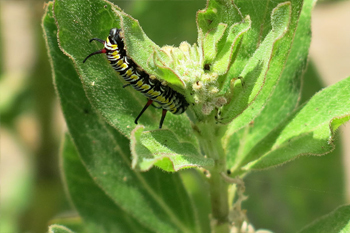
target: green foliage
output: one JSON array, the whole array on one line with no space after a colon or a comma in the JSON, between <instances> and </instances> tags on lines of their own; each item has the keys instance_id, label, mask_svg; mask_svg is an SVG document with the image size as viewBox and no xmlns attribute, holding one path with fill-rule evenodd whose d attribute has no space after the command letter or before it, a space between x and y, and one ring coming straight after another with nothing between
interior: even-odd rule
<instances>
[{"instance_id":1,"label":"green foliage","mask_svg":"<svg viewBox=\"0 0 350 233\"><path fill-rule=\"evenodd\" d=\"M209 0L206 9L197 12L198 39L197 44L181 43L179 47L156 45L143 31L138 21L125 13L118 7L105 1L60 0L49 3L42 23L53 70L54 81L69 132L65 137L61 153L63 175L70 198L83 220L85 229L89 232L211 232L229 232L230 227L239 229L246 220L240 204L245 198L241 191L245 189L235 176L243 177L251 170L275 167L303 155L322 155L333 150L335 131L350 118L349 78L319 92L306 103L298 107L301 77L306 68L309 44L311 39L310 20L314 0L273 1L239 1ZM143 96L130 88L122 88L123 82L102 56L96 56L83 65L82 60L90 53L101 48L101 44L87 43L91 38L106 38L110 28L122 28L128 55L141 67L184 95L190 104L187 114L177 115L168 114L162 131L157 128L160 110L148 109L140 119L141 126L134 126L134 118L146 102ZM192 167L199 168L181 176L179 170ZM70 231L53 225L50 231ZM209 178L203 178L198 172L205 169ZM228 207L235 197L236 203ZM349 219L350 215L345 213L345 218ZM231 175L225 175L228 169Z\"/></svg>"},{"instance_id":2,"label":"green foliage","mask_svg":"<svg viewBox=\"0 0 350 233\"><path fill-rule=\"evenodd\" d=\"M54 224L56 225L52 225L49 227L49 231L47 232L52 233L74 233L74 231L72 231L66 227L64 226L58 225Z\"/></svg>"},{"instance_id":3,"label":"green foliage","mask_svg":"<svg viewBox=\"0 0 350 233\"><path fill-rule=\"evenodd\" d=\"M325 216L322 217L313 223L312 223L304 228L304 229L299 232L302 233L311 233L316 232L320 233L335 232L340 232L344 233L350 231L350 224L349 220L350 210L350 206L343 206L338 208L329 214Z\"/></svg>"},{"instance_id":4,"label":"green foliage","mask_svg":"<svg viewBox=\"0 0 350 233\"><path fill-rule=\"evenodd\" d=\"M164 131L150 131L143 133L143 126L138 126L132 131L130 140L131 146L131 150L133 161L132 167L137 168L143 171L147 171L154 165L155 165L166 171L177 171L184 168L188 168L196 166L208 167L212 167L215 162L211 159L207 159L202 156L199 156L200 152L190 143L180 143L175 134L168 130Z\"/></svg>"},{"instance_id":5,"label":"green foliage","mask_svg":"<svg viewBox=\"0 0 350 233\"><path fill-rule=\"evenodd\" d=\"M107 221L111 220L111 229L118 229L118 232L129 232L130 227L141 230L171 232L179 231L184 232L193 232L194 228L199 227L193 225L198 214L191 207L191 198L185 190L178 174L165 174L159 170L152 170L147 173L141 173L131 169L130 153L128 139L115 129L108 125L93 109L85 95L78 76L70 59L60 51L55 37L56 27L52 14L48 12L44 21L55 77L55 85L58 93L65 93L69 88L68 95L60 99L64 114L73 114L66 122L84 164L95 182L91 189L86 188L76 190L85 193L91 201L96 200L96 194L108 196L106 203L108 207L108 201L114 203L117 213L104 212L103 219ZM67 185L73 201L77 198L83 202L75 203L81 215L94 213L86 210L85 204L91 202L83 199L82 193L76 193L71 188L76 189L76 184L69 175L77 176L77 169L64 164ZM129 224L118 226L115 220L116 213L128 219ZM110 232L106 225L102 227L106 232ZM102 190L92 191L98 187L103 187ZM69 156L68 152L63 151L64 156ZM94 226L98 230L102 226ZM135 224L135 218L140 224ZM59 71L64 68L64 73ZM110 219L106 215L110 213Z\"/></svg>"}]
</instances>

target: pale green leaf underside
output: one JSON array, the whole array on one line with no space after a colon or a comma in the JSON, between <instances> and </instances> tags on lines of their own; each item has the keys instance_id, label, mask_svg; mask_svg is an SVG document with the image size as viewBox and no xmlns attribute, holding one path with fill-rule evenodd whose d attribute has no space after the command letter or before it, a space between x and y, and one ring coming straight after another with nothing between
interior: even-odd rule
<instances>
[{"instance_id":1,"label":"pale green leaf underside","mask_svg":"<svg viewBox=\"0 0 350 233\"><path fill-rule=\"evenodd\" d=\"M289 26L292 12L290 1L278 5L271 13L271 24L272 28L258 48L249 60L238 76L232 78L243 77L243 88L237 91L234 90L233 96L231 102L223 107L220 122L225 123L231 122L233 118L238 117L232 122L230 127L238 129L249 123L252 120L259 114L265 104L280 76L279 72L281 72L283 66L288 56L289 51L288 49L291 45L291 39L287 36L294 35L295 25ZM275 60L281 68L281 70L274 71L273 75L268 75L268 71L272 69L271 64ZM281 50L280 52L282 56L280 57L275 56L276 50ZM284 52L280 47L283 43L285 48ZM235 64L230 68L235 70ZM283 38L287 38L283 41L278 41ZM288 30L288 34L286 35L287 30Z\"/></svg>"},{"instance_id":2,"label":"pale green leaf underside","mask_svg":"<svg viewBox=\"0 0 350 233\"><path fill-rule=\"evenodd\" d=\"M251 25L251 21L249 16L246 16L244 20L240 23L236 23L231 26L228 30L228 36L224 39L226 39L222 46L216 57L213 62L212 72L213 71L217 73L217 74L222 75L226 73L229 69L233 58L233 54L235 53L239 46L239 42L246 32L250 29ZM204 48L204 51L206 51L206 48Z\"/></svg>"},{"instance_id":3,"label":"pale green leaf underside","mask_svg":"<svg viewBox=\"0 0 350 233\"><path fill-rule=\"evenodd\" d=\"M284 163L295 158L300 155L321 155L329 152L334 149L333 139L335 131L340 125L346 123L350 118L350 77L349 77L321 91L311 98L309 102L296 111L287 123L285 123L283 129L277 129L268 136L266 140L261 142L261 146L258 153L256 148L246 157L257 156L261 156L260 158L246 166L245 169L260 169ZM275 137L273 136L278 135L274 142L267 142Z\"/></svg>"},{"instance_id":4,"label":"pale green leaf underside","mask_svg":"<svg viewBox=\"0 0 350 233\"><path fill-rule=\"evenodd\" d=\"M54 224L54 225L49 226L49 228L48 232L51 233L75 233L66 227L61 225Z\"/></svg>"},{"instance_id":5,"label":"pale green leaf underside","mask_svg":"<svg viewBox=\"0 0 350 233\"><path fill-rule=\"evenodd\" d=\"M176 90L185 95L184 91L175 87L181 87L186 86L184 82L179 78L180 74L179 76L176 71L169 66L169 62L171 62L171 61L167 55L162 51L160 52L154 51L152 59L153 64L152 68L156 70L157 74L163 77L167 77L165 80L171 84L176 88Z\"/></svg>"},{"instance_id":6,"label":"pale green leaf underside","mask_svg":"<svg viewBox=\"0 0 350 233\"><path fill-rule=\"evenodd\" d=\"M350 206L341 206L329 214L325 216L324 216L307 226L299 232L297 233L316 233L314 232L321 233L346 233L350 232Z\"/></svg>"},{"instance_id":7,"label":"pale green leaf underside","mask_svg":"<svg viewBox=\"0 0 350 233\"><path fill-rule=\"evenodd\" d=\"M52 219L50 221L51 225L57 225L64 226L70 229L71 231L81 233L87 233L91 232L86 228L91 228L86 226L86 223L84 223L82 217L77 214L79 213L69 212L69 214L66 214L58 215ZM60 158L60 162L62 162L62 155ZM85 188L81 189L84 190L84 189ZM67 193L66 193L67 195L69 194Z\"/></svg>"},{"instance_id":8,"label":"pale green leaf underside","mask_svg":"<svg viewBox=\"0 0 350 233\"><path fill-rule=\"evenodd\" d=\"M243 165L251 160L259 158L255 157L246 158L250 151L256 147L255 151L260 151L259 142L265 139L271 131L275 130L279 125L296 107L300 98L301 82L302 76L307 64L308 50L311 39L311 13L315 0L308 0L303 3L302 11L300 14L292 46L280 79L276 86L275 90L262 111L250 124L237 131L237 126L234 121L229 126L225 136L224 145L228 158L227 162L228 166L233 172L237 170Z\"/></svg>"},{"instance_id":9,"label":"pale green leaf underside","mask_svg":"<svg viewBox=\"0 0 350 233\"><path fill-rule=\"evenodd\" d=\"M149 170L154 164L166 171L177 171L181 169L193 167L211 167L214 165L214 161L208 158L204 158L201 154L192 144L184 142L180 142L176 136L171 131L165 130L161 132L159 131L150 131L144 132L144 127L138 126L132 131L131 136L132 166L133 168L137 168L143 171Z\"/></svg>"},{"instance_id":10,"label":"pale green leaf underside","mask_svg":"<svg viewBox=\"0 0 350 233\"><path fill-rule=\"evenodd\" d=\"M202 44L206 39L204 39L209 32L210 35L212 30L216 30L216 28L221 28L221 30L223 25L232 25L235 23L241 22L243 19L242 15L236 5L231 2L225 1L208 1L207 8L204 9L197 12L197 23L199 32L198 39L198 44ZM214 37L221 37L219 34Z\"/></svg>"},{"instance_id":11,"label":"pale green leaf underside","mask_svg":"<svg viewBox=\"0 0 350 233\"><path fill-rule=\"evenodd\" d=\"M211 63L215 57L218 51L217 45L218 43L221 39L227 27L227 24L221 23L219 23L217 27L207 32L205 36L203 41L204 61L207 63Z\"/></svg>"}]
</instances>

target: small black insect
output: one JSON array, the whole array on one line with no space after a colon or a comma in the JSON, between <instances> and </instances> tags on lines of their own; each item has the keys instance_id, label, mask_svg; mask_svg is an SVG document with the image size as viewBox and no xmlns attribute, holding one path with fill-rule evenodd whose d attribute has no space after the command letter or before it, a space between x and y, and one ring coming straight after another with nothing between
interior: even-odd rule
<instances>
[{"instance_id":1,"label":"small black insect","mask_svg":"<svg viewBox=\"0 0 350 233\"><path fill-rule=\"evenodd\" d=\"M83 60L84 64L87 59L96 54L106 53L108 61L117 72L128 84L124 85L124 87L130 85L136 90L139 91L148 98L148 101L135 120L136 125L138 120L146 109L153 103L153 101L160 105L163 110L159 126L161 129L167 110L174 114L180 114L186 111L187 107L189 105L184 96L160 81L153 75L149 75L128 56L124 46L123 38L121 34L122 29L112 28L109 35L105 41L98 38L91 39L90 42L95 40L104 44L104 48L98 51L92 53Z\"/></svg>"}]
</instances>

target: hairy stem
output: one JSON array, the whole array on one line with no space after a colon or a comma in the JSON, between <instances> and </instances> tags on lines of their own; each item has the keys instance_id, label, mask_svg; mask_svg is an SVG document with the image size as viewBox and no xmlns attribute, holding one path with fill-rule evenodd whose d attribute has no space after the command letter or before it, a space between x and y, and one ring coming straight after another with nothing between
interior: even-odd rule
<instances>
[{"instance_id":1,"label":"hairy stem","mask_svg":"<svg viewBox=\"0 0 350 233\"><path fill-rule=\"evenodd\" d=\"M229 212L228 201L228 185L222 177L221 174L222 172L226 172L226 157L221 143L221 139L220 128L216 126L214 122L212 124L207 122L207 123L199 126L200 132L200 140L201 146L206 156L215 160L215 164L214 168L210 169L210 176L209 180L211 201L212 213L212 231L216 233L225 233L229 232L229 227L228 216Z\"/></svg>"}]
</instances>

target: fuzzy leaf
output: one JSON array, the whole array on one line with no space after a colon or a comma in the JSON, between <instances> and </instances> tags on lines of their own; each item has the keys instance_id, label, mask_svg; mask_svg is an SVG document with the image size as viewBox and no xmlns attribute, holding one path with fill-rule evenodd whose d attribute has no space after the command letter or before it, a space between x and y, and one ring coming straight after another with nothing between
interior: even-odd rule
<instances>
[{"instance_id":1,"label":"fuzzy leaf","mask_svg":"<svg viewBox=\"0 0 350 233\"><path fill-rule=\"evenodd\" d=\"M227 123L236 118L232 124L235 124L235 128L239 129L247 124L257 116L261 111L267 100L274 88L280 76L289 53L294 33L296 28L296 24L290 24L291 20L291 16L297 14L294 20L299 16L300 10L292 8L290 2L285 2L277 5L271 12L271 16L270 23L272 28L247 63L242 71L236 76L231 74L237 68L235 63L231 67L228 76L233 78L242 77L243 87L237 91L233 90L232 100L228 104L223 107L220 122ZM248 43L252 44L254 41L245 42L244 39L242 43ZM242 65L240 61L236 65Z\"/></svg>"},{"instance_id":2,"label":"fuzzy leaf","mask_svg":"<svg viewBox=\"0 0 350 233\"><path fill-rule=\"evenodd\" d=\"M204 9L197 12L197 16L198 38L198 44L201 45L206 44L206 35L212 31L222 27L221 25L225 24L230 26L243 20L243 17L236 5L231 3L230 1L223 1L209 0L207 4L207 8ZM213 48L203 46L202 45L203 49L207 49L211 50ZM218 38L218 35L214 36ZM204 50L204 54L206 53Z\"/></svg>"},{"instance_id":3,"label":"fuzzy leaf","mask_svg":"<svg viewBox=\"0 0 350 233\"><path fill-rule=\"evenodd\" d=\"M101 232L99 233L108 232L152 232L144 226L139 223L136 219L121 208L100 188L87 171L79 157L78 153L69 135L67 133L64 138L63 148L61 152L62 167L64 175L66 187L67 187L70 197L80 215L85 221L85 228L90 232Z\"/></svg>"},{"instance_id":4,"label":"fuzzy leaf","mask_svg":"<svg viewBox=\"0 0 350 233\"><path fill-rule=\"evenodd\" d=\"M57 225L64 226L74 232L83 233L88 233L90 232L88 229L80 216L78 216L78 213L75 213L69 212L69 214L66 214L58 215L50 221L51 225ZM92 225L90 225L89 228L91 227L91 229L95 229L96 228Z\"/></svg>"},{"instance_id":5,"label":"fuzzy leaf","mask_svg":"<svg viewBox=\"0 0 350 233\"><path fill-rule=\"evenodd\" d=\"M240 23L236 23L231 26L228 30L228 34L224 42L221 42L221 46L222 46L221 50L218 52L213 64L212 71L213 71L220 75L225 74L228 70L232 61L233 55L238 50L240 41L246 32L250 29L251 25L251 21L249 16L248 16Z\"/></svg>"},{"instance_id":6,"label":"fuzzy leaf","mask_svg":"<svg viewBox=\"0 0 350 233\"><path fill-rule=\"evenodd\" d=\"M163 77L167 77L166 80L167 81L178 91L183 94L185 94L183 88L182 90L177 87L184 87L186 86L184 82L179 78L180 76L176 71L170 68L168 64L172 62L172 61L169 56L164 53L164 51L160 51L160 52L155 51L153 54L153 67L156 71L157 69L157 74Z\"/></svg>"},{"instance_id":7,"label":"fuzzy leaf","mask_svg":"<svg viewBox=\"0 0 350 233\"><path fill-rule=\"evenodd\" d=\"M156 130L144 132L144 127L138 126L132 131L131 136L132 166L133 168L137 168L143 171L148 170L154 165L159 167L166 171L177 171L181 169L193 167L211 167L214 165L214 161L208 158L204 158L196 148L191 143L180 142L172 132L167 130L161 131Z\"/></svg>"},{"instance_id":8,"label":"fuzzy leaf","mask_svg":"<svg viewBox=\"0 0 350 233\"><path fill-rule=\"evenodd\" d=\"M54 225L49 226L49 228L48 232L51 233L75 233L66 227L61 225L54 224Z\"/></svg>"},{"instance_id":9,"label":"fuzzy leaf","mask_svg":"<svg viewBox=\"0 0 350 233\"><path fill-rule=\"evenodd\" d=\"M97 42L87 43L92 38L98 38L105 39L108 35L111 28L118 27L123 29L125 45L129 54L141 67L147 71L152 72L152 68L149 63L155 50L159 49L143 32L137 21L124 13L116 6L106 1L100 0L89 1L83 0L63 0L54 2L55 17L59 30L58 36L61 48L64 53L71 58L77 70L83 84L86 93L92 104L111 125L116 128L128 137L134 126L134 120L141 110L147 101L145 97L130 87L122 88L123 84L122 78L119 77L107 61L104 55L96 56L89 59L86 63L82 63L85 57L92 52L101 49L103 46ZM165 121L164 127L174 131L178 137L184 140L196 144L196 139L186 130L191 127L189 121L185 114L175 116L169 113ZM157 129L161 115L161 111L150 107L140 118L139 123L144 124L147 129Z\"/></svg>"},{"instance_id":10,"label":"fuzzy leaf","mask_svg":"<svg viewBox=\"0 0 350 233\"><path fill-rule=\"evenodd\" d=\"M246 193L249 193L249 198L245 203L245 209L254 209L254 213L250 212L250 219L253 220L255 226L262 226L275 232L284 232L286 228L290 232L296 232L319 217L328 213L332 210L346 202L344 194L344 173L343 169L338 169L343 165L341 140L337 136L338 140L335 140L335 150L325 156L303 156L285 165L250 173L246 177ZM296 77L293 82L290 80L289 85L285 84L283 89L277 86L274 95L278 92L283 93L283 90L290 90L289 94L285 93L281 95L284 100L279 106L276 102L273 107L269 102L266 106L263 112L269 108L271 118L258 116L254 121L254 124L249 126L249 133L240 139L242 146L248 146L247 150L238 149L244 157L252 146L256 145L264 136L265 132L264 129L268 129L267 134L271 131L271 126L279 124L285 117L284 112L289 109L293 110L292 103L296 104L298 99L303 103L308 100L318 91L322 89L322 82L316 71L310 62L303 78L303 89L301 93L301 99L295 92L300 85L300 76ZM298 51L302 44L294 41L291 53L296 55L290 60L297 61L300 59L301 51L294 53L295 47ZM303 11L303 16L305 6L311 10L314 0L304 2ZM282 221L276 221L275 216L282 216L280 215L288 216ZM267 208L274 215L268 215L264 213ZM331 193L327 192L323 194L322 190L332 190ZM306 32L300 38L304 40ZM297 72L303 72L301 67ZM281 184L288 184L285 186L281 188ZM299 21L298 31L301 23L303 22ZM281 120L277 117L282 115ZM276 110L276 115L272 113ZM293 218L293 222L288 220ZM261 125L264 121L265 125Z\"/></svg>"},{"instance_id":11,"label":"fuzzy leaf","mask_svg":"<svg viewBox=\"0 0 350 233\"><path fill-rule=\"evenodd\" d=\"M284 163L293 159L301 155L322 155L328 153L334 149L334 145L333 141L335 133L339 126L350 120L350 95L349 91L350 85L350 77L349 77L321 91L312 97L309 102L293 113L286 121L273 131L263 140L253 148L247 156L244 162L255 159L257 160L248 164L244 169L260 169L269 167Z\"/></svg>"},{"instance_id":12,"label":"fuzzy leaf","mask_svg":"<svg viewBox=\"0 0 350 233\"><path fill-rule=\"evenodd\" d=\"M328 232L336 233L343 233L350 232L350 206L341 206L329 214L325 216L324 216L307 226L298 233L330 233Z\"/></svg>"},{"instance_id":13,"label":"fuzzy leaf","mask_svg":"<svg viewBox=\"0 0 350 233\"><path fill-rule=\"evenodd\" d=\"M214 59L218 51L217 45L218 43L221 39L227 27L227 24L221 23L219 23L217 27L207 32L204 38L203 43L204 59L206 63L211 63Z\"/></svg>"},{"instance_id":14,"label":"fuzzy leaf","mask_svg":"<svg viewBox=\"0 0 350 233\"><path fill-rule=\"evenodd\" d=\"M247 126L237 131L237 126L234 121L230 124L226 133L224 144L228 155L228 167L234 171L242 165L241 162L247 155L252 148L262 140L282 122L296 107L300 97L301 79L307 64L308 52L311 39L311 13L315 0L306 0L304 3L295 34L295 36L287 62L274 92L259 116Z\"/></svg>"},{"instance_id":15,"label":"fuzzy leaf","mask_svg":"<svg viewBox=\"0 0 350 233\"><path fill-rule=\"evenodd\" d=\"M199 213L194 206L183 185L178 173L168 174L156 169L152 169L144 174L131 169L129 140L118 131L107 124L101 116L94 110L86 96L82 84L71 60L60 51L56 35L57 29L50 10L44 19L43 24L46 39L54 74L54 83L61 103L62 109L70 134L80 156L81 161L94 182L112 202L126 213L136 219L140 226L154 232L201 232L200 226L196 224ZM114 217L112 221L119 221Z\"/></svg>"}]
</instances>

